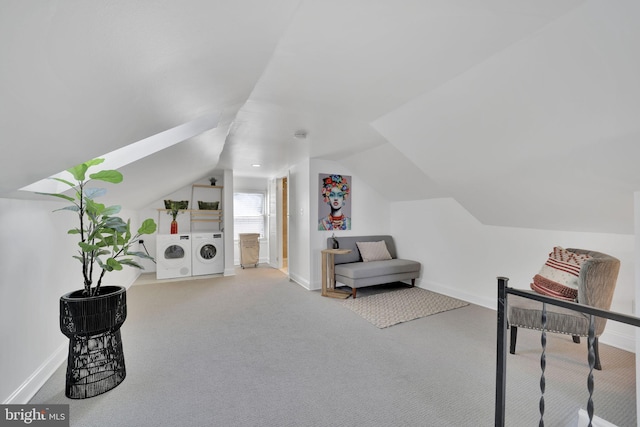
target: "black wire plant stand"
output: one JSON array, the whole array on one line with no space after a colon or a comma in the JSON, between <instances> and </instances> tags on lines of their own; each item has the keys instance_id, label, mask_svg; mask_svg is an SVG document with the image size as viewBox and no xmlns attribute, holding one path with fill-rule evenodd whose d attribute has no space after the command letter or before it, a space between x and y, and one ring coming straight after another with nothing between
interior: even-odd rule
<instances>
[{"instance_id":1,"label":"black wire plant stand","mask_svg":"<svg viewBox=\"0 0 640 427\"><path fill-rule=\"evenodd\" d=\"M65 394L72 399L82 399L96 396L114 388L126 378L126 372L120 328L124 322L127 314L126 297L126 288L118 286L102 286L100 295L86 298L82 296L82 291L76 291L63 295L60 299L60 329L69 339L69 348L67 364Z\"/></svg>"}]
</instances>

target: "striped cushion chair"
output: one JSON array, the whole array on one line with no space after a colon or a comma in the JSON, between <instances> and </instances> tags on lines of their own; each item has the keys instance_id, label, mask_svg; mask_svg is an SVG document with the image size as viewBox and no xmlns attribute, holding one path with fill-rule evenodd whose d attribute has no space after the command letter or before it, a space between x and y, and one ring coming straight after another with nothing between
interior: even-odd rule
<instances>
[{"instance_id":1,"label":"striped cushion chair","mask_svg":"<svg viewBox=\"0 0 640 427\"><path fill-rule=\"evenodd\" d=\"M560 249L580 256L578 261L579 265L576 278L577 302L609 311L615 287L621 261L613 257L599 252L579 249ZM510 329L510 353L515 354L517 331L520 327L529 329L542 330L542 303L517 296L509 296L508 301L507 318ZM581 337L588 337L589 315L582 313L547 304L547 322L546 331L572 335L574 342L579 343ZM598 348L598 337L603 333L607 319L595 317L595 339L594 343L595 359L595 369L601 370L601 366ZM558 284L548 293L544 288L547 280L540 279L537 274L531 286L535 291L549 295L560 291ZM545 264L547 268L555 263L554 254L558 248L554 248L554 252L550 253L550 260ZM554 296L564 299L570 299L565 296L567 292L560 290L561 295ZM569 283L567 287L571 288L573 284ZM563 271L572 270L568 268Z\"/></svg>"}]
</instances>

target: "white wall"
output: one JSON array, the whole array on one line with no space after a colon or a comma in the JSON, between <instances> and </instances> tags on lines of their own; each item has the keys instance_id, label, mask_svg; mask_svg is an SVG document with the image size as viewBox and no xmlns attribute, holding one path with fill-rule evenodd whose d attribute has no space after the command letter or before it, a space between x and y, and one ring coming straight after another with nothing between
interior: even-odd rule
<instances>
[{"instance_id":1,"label":"white wall","mask_svg":"<svg viewBox=\"0 0 640 427\"><path fill-rule=\"evenodd\" d=\"M26 403L50 375L66 358L68 341L59 329L59 299L61 295L83 287L80 263L71 257L77 252L77 241L75 237L67 234L67 230L78 226L75 215L70 212L51 212L68 204L61 202L0 199L0 292L0 341L2 345L0 356L0 401L7 403ZM140 273L138 269L126 268L119 272L110 273L105 276L104 284L117 284L129 287ZM124 219L132 217L132 229L137 230L140 222L135 214L124 211L120 214Z\"/></svg>"},{"instance_id":2,"label":"white wall","mask_svg":"<svg viewBox=\"0 0 640 427\"><path fill-rule=\"evenodd\" d=\"M316 159L311 161L308 192L310 201L309 211L310 215L309 219L310 235L309 234L311 277L310 289L321 289L321 250L326 249L326 239L333 234L337 236L382 234L390 234L390 204L386 197L375 191L375 183L369 183L361 179L345 166L336 162ZM353 180L350 184L352 193L351 207L352 229L344 231L318 231L318 211L320 184L319 176L321 174L333 173L351 176Z\"/></svg>"},{"instance_id":3,"label":"white wall","mask_svg":"<svg viewBox=\"0 0 640 427\"><path fill-rule=\"evenodd\" d=\"M497 293L497 276L507 276L511 287L528 289L532 278L544 263L553 246L571 247L589 249L606 253L621 259L621 268L611 310L631 314L632 301L635 297L634 235L568 232L489 226L482 225L452 198L438 199L392 203L391 209L391 233L396 240L399 256L409 257L422 263L421 278L416 282L419 286L495 309ZM609 321L601 341L635 352L635 329L628 326Z\"/></svg>"},{"instance_id":4,"label":"white wall","mask_svg":"<svg viewBox=\"0 0 640 427\"><path fill-rule=\"evenodd\" d=\"M225 235L234 236L234 212L233 203L234 179L232 171L228 169L224 169L224 194L222 203L223 205L223 228ZM224 260L225 266L224 275L227 276L235 275L234 260L228 254L233 253L233 239L225 239L224 243L225 249L225 256Z\"/></svg>"},{"instance_id":5,"label":"white wall","mask_svg":"<svg viewBox=\"0 0 640 427\"><path fill-rule=\"evenodd\" d=\"M249 191L257 191L267 193L269 180L266 178L248 177L234 176L234 191L238 192Z\"/></svg>"},{"instance_id":6,"label":"white wall","mask_svg":"<svg viewBox=\"0 0 640 427\"><path fill-rule=\"evenodd\" d=\"M289 208L290 213L288 234L289 238L289 252L288 263L289 275L292 280L306 288L310 288L310 274L309 253L310 249L309 238L310 233L309 226L310 217L309 200L309 176L310 166L309 159L290 167L288 186L290 203Z\"/></svg>"}]
</instances>

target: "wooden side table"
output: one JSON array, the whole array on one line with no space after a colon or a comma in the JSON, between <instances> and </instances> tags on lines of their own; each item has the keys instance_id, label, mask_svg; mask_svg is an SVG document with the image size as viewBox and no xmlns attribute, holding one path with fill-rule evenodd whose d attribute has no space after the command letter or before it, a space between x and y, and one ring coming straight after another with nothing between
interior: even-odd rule
<instances>
[{"instance_id":1,"label":"wooden side table","mask_svg":"<svg viewBox=\"0 0 640 427\"><path fill-rule=\"evenodd\" d=\"M352 251L349 249L326 249L321 251L322 255L322 296L336 298L340 298L344 299L349 297L351 293L346 291L335 289L334 255L339 254L346 254Z\"/></svg>"}]
</instances>

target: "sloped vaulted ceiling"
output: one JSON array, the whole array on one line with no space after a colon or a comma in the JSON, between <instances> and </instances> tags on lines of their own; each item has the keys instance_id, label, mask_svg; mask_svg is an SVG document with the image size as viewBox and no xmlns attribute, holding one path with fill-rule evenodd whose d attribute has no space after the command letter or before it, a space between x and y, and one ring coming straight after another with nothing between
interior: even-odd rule
<instances>
[{"instance_id":1,"label":"sloped vaulted ceiling","mask_svg":"<svg viewBox=\"0 0 640 427\"><path fill-rule=\"evenodd\" d=\"M5 153L0 159L0 194L21 197L15 190L81 162L209 114L219 113L220 121L217 128L123 168L125 183L111 190L124 205L140 207L200 178L215 169L229 129L238 111L247 100L295 11L299 1L290 0L262 1L159 0L91 2L67 0L35 1L8 0L0 3L0 137Z\"/></svg>"},{"instance_id":2,"label":"sloped vaulted ceiling","mask_svg":"<svg viewBox=\"0 0 640 427\"><path fill-rule=\"evenodd\" d=\"M480 221L487 224L582 231L633 232L633 191L640 188L640 177L634 164L640 157L640 34L637 23L640 13L639 4L631 2L587 2L579 8L559 18L520 42L512 44L469 70L375 121L374 126L401 151L441 185Z\"/></svg>"},{"instance_id":3,"label":"sloped vaulted ceiling","mask_svg":"<svg viewBox=\"0 0 640 427\"><path fill-rule=\"evenodd\" d=\"M628 233L633 232L633 191L640 188L640 174L633 165L640 152L640 29L640 6L632 0L162 0L92 2L65 0L38 1L6 0L0 3L0 138L6 155L0 156L0 197L18 197L15 190L77 163L209 114L220 114L218 127L123 168L126 180L116 194L125 205L142 206L219 168L233 169L236 175L270 176L307 156L344 162L363 179L375 181L382 195L393 201L452 196L483 223L509 226ZM294 139L293 134L302 128L309 133L305 140ZM393 175L395 179L379 180L380 172ZM264 164L259 171L250 167L252 163Z\"/></svg>"}]
</instances>

